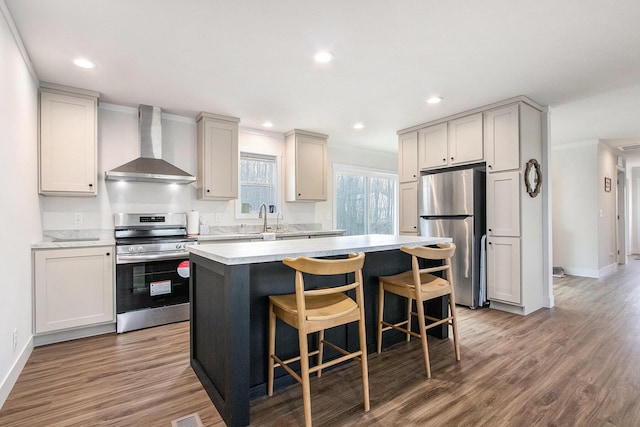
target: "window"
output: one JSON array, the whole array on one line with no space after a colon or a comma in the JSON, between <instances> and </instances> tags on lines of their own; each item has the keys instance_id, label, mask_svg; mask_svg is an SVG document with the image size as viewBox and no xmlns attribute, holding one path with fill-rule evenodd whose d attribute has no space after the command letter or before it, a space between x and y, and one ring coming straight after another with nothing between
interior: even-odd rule
<instances>
[{"instance_id":1,"label":"window","mask_svg":"<svg viewBox=\"0 0 640 427\"><path fill-rule=\"evenodd\" d=\"M345 235L378 234L395 234L396 198L397 175L367 169L341 165L334 165L334 172L335 217L337 228L346 230Z\"/></svg>"},{"instance_id":2,"label":"window","mask_svg":"<svg viewBox=\"0 0 640 427\"><path fill-rule=\"evenodd\" d=\"M261 204L276 206L278 197L277 184L277 160L276 156L265 155L252 153L240 152L240 214L257 214Z\"/></svg>"}]
</instances>

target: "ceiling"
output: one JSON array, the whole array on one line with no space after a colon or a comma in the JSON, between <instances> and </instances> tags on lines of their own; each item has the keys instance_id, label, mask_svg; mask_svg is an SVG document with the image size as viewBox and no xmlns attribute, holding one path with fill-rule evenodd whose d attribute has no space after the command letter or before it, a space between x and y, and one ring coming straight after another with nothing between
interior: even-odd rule
<instances>
[{"instance_id":1,"label":"ceiling","mask_svg":"<svg viewBox=\"0 0 640 427\"><path fill-rule=\"evenodd\" d=\"M265 119L274 123L272 131L283 132L296 128L329 134L329 144L351 145L396 152L398 130L521 94L552 108L552 143L561 143L595 138L613 140L640 138L640 0L541 0L515 3L511 0L461 1L407 0L392 2L385 0L259 0L249 1L227 0L4 0L40 80L101 92L101 102L133 106L144 104L159 106L171 113L194 117L201 111L240 117L242 127L261 128ZM336 59L328 64L314 63L313 56L320 48L331 51ZM98 67L88 70L75 67L72 62L78 56L94 61ZM429 105L424 101L433 94L445 98L441 104ZM353 129L355 122L364 123L364 130Z\"/></svg>"}]
</instances>

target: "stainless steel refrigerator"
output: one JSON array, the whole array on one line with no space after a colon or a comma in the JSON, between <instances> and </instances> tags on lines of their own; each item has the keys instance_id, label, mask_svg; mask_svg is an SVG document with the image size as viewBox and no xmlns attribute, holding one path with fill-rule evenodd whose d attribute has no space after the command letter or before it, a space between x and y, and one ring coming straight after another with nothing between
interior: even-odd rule
<instances>
[{"instance_id":1,"label":"stainless steel refrigerator","mask_svg":"<svg viewBox=\"0 0 640 427\"><path fill-rule=\"evenodd\" d=\"M451 237L456 245L456 251L452 261L452 268L456 303L475 308L483 303L479 301L480 283L480 262L481 242L485 226L485 173L483 167L475 167L423 175L421 179L419 213L420 217L419 230L421 236Z\"/></svg>"}]
</instances>

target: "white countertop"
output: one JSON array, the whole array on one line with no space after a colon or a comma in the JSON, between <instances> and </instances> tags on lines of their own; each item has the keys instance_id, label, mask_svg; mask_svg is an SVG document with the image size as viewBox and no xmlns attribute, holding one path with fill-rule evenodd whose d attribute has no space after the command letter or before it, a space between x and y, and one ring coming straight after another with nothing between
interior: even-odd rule
<instances>
[{"instance_id":1,"label":"white countertop","mask_svg":"<svg viewBox=\"0 0 640 427\"><path fill-rule=\"evenodd\" d=\"M452 238L447 238L423 236L368 235L351 236L325 237L313 239L291 240L263 241L202 244L188 247L189 252L226 265L250 264L267 262L280 261L287 257L294 258L300 256L321 257L347 254L351 252L373 252L398 249L402 246L431 245L443 242L451 242Z\"/></svg>"},{"instance_id":2,"label":"white countertop","mask_svg":"<svg viewBox=\"0 0 640 427\"><path fill-rule=\"evenodd\" d=\"M111 246L115 245L115 240L112 238L88 239L84 239L46 239L40 242L31 245L31 249L48 249L71 248L106 246Z\"/></svg>"}]
</instances>

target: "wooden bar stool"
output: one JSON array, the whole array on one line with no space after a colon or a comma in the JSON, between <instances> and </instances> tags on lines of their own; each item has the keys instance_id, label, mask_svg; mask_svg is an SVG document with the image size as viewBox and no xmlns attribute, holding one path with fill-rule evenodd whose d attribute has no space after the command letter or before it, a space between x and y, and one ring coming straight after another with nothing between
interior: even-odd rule
<instances>
[{"instance_id":1,"label":"wooden bar stool","mask_svg":"<svg viewBox=\"0 0 640 427\"><path fill-rule=\"evenodd\" d=\"M362 279L362 269L365 257L364 253L352 254L347 259L327 260L304 257L283 259L283 263L296 270L295 279L295 294L269 296L269 345L268 368L268 396L273 395L274 371L276 367L282 367L298 381L302 384L305 421L306 426L312 425L309 375L316 371L320 377L322 369L350 359L356 359L361 363L364 404L364 411L370 410L365 328L364 319L364 303ZM276 316L298 330L300 355L284 361L275 355ZM324 340L324 329L358 321L360 350L351 353L329 342ZM345 275L349 273L355 273L355 281L349 284L305 290L303 273L314 275ZM323 363L323 348L325 344L344 355ZM318 350L310 353L308 349L308 334L319 332L318 341ZM301 371L300 376L287 365L295 361L300 361ZM317 365L309 368L309 356L318 355ZM355 288L356 300L351 298L344 293Z\"/></svg>"},{"instance_id":2,"label":"wooden bar stool","mask_svg":"<svg viewBox=\"0 0 640 427\"><path fill-rule=\"evenodd\" d=\"M391 276L379 276L379 296L377 352L381 353L382 339L382 332L393 329L406 333L407 342L413 336L421 339L425 367L427 377L431 379L431 374L426 333L427 330L445 323L453 327L455 359L460 361L460 355L454 293L454 289L451 272L451 263L450 259L454 254L456 246L452 243L438 244L438 248L422 247L410 247L404 246L400 249L412 256L412 270ZM383 320L385 291L407 298L407 320L393 324ZM440 297L449 295L450 314L447 318L439 319L425 315L424 310L424 301ZM419 265L419 258L431 260L440 260L444 261L443 265L421 269ZM411 331L411 315L417 316L419 328L418 333ZM445 279L429 274L437 271L445 271ZM416 313L412 309L413 301L416 301ZM426 324L426 319L433 323Z\"/></svg>"}]
</instances>

